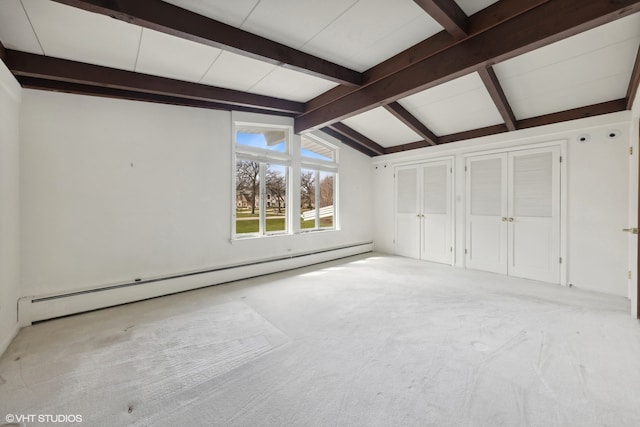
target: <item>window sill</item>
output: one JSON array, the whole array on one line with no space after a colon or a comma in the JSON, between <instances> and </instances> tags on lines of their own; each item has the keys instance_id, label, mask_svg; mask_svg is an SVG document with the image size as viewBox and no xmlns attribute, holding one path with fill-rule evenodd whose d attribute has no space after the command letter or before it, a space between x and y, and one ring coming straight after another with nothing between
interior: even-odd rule
<instances>
[{"instance_id":1,"label":"window sill","mask_svg":"<svg viewBox=\"0 0 640 427\"><path fill-rule=\"evenodd\" d=\"M257 235L235 236L229 240L231 243L245 241L250 241L262 239L268 239L282 237L288 237L300 235L305 235L319 233L337 232L341 230L334 228L324 228L326 229L303 230L293 233L283 233L263 235Z\"/></svg>"}]
</instances>

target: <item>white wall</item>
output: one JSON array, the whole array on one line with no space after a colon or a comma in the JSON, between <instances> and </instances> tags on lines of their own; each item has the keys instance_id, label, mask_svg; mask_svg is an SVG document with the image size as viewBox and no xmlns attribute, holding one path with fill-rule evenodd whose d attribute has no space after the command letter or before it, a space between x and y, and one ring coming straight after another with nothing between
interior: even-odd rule
<instances>
[{"instance_id":1,"label":"white wall","mask_svg":"<svg viewBox=\"0 0 640 427\"><path fill-rule=\"evenodd\" d=\"M19 293L20 279L20 248L19 225L20 220L19 201L19 114L21 98L21 88L2 61L0 61L0 356L18 331L17 315L17 301Z\"/></svg>"},{"instance_id":2,"label":"white wall","mask_svg":"<svg viewBox=\"0 0 640 427\"><path fill-rule=\"evenodd\" d=\"M464 267L464 154L546 142L566 140L567 150L566 180L567 190L567 248L566 271L567 283L577 287L617 295L628 296L628 258L627 235L620 230L627 227L629 206L628 196L629 176L630 112L623 112L614 114L503 134L413 151L374 158L373 164L374 200L374 239L376 250L393 253L393 173L395 165L446 156L456 156L456 266ZM577 144L576 137L583 133L589 133L592 139L586 144ZM611 140L606 136L611 129L618 129L621 135Z\"/></svg>"},{"instance_id":3,"label":"white wall","mask_svg":"<svg viewBox=\"0 0 640 427\"><path fill-rule=\"evenodd\" d=\"M370 158L346 147L340 150L340 179L341 231L230 241L232 157L231 150L231 114L227 112L37 91L24 90L21 123L22 234L22 296L40 296L168 275L293 254L372 240Z\"/></svg>"}]
</instances>

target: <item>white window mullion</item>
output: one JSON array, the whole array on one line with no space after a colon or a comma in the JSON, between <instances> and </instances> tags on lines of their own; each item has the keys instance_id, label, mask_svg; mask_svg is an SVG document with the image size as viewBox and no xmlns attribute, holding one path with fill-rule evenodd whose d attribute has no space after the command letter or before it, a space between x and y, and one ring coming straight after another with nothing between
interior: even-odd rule
<instances>
[{"instance_id":1,"label":"white window mullion","mask_svg":"<svg viewBox=\"0 0 640 427\"><path fill-rule=\"evenodd\" d=\"M321 201L320 194L320 173L317 169L314 173L315 179L314 177L315 185L315 229L320 229L320 199Z\"/></svg>"},{"instance_id":2,"label":"white window mullion","mask_svg":"<svg viewBox=\"0 0 640 427\"><path fill-rule=\"evenodd\" d=\"M259 208L259 235L265 235L267 230L266 227L266 164L262 162L260 164L260 172Z\"/></svg>"}]
</instances>

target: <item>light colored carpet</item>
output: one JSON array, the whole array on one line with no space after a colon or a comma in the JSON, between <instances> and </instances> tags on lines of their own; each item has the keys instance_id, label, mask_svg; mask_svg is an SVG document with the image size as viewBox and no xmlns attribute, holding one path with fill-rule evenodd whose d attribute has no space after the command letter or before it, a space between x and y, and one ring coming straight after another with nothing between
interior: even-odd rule
<instances>
[{"instance_id":1,"label":"light colored carpet","mask_svg":"<svg viewBox=\"0 0 640 427\"><path fill-rule=\"evenodd\" d=\"M0 421L7 414L82 414L83 426L206 426L640 426L640 325L629 316L629 303L624 299L503 276L395 257L367 255L307 268L55 320L23 329L0 361Z\"/></svg>"}]
</instances>

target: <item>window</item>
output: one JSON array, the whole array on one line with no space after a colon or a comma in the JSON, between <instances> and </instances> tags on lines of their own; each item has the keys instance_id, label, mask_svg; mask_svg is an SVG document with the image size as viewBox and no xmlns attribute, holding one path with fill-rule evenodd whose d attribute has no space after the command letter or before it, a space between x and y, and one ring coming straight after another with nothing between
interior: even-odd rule
<instances>
[{"instance_id":1,"label":"window","mask_svg":"<svg viewBox=\"0 0 640 427\"><path fill-rule=\"evenodd\" d=\"M264 117L249 113L234 113L233 183L234 187L232 215L232 239L292 234L301 232L333 230L338 228L338 148L315 133L294 137L291 119Z\"/></svg>"},{"instance_id":2,"label":"window","mask_svg":"<svg viewBox=\"0 0 640 427\"><path fill-rule=\"evenodd\" d=\"M301 158L300 181L300 196L301 230L335 229L337 221L336 189L337 175L337 148L313 135L303 135L301 141L300 154Z\"/></svg>"},{"instance_id":3,"label":"window","mask_svg":"<svg viewBox=\"0 0 640 427\"><path fill-rule=\"evenodd\" d=\"M289 231L288 208L290 156L289 152L290 128L255 126L236 123L235 142L235 180L236 202L234 223L235 223L235 237L256 236L284 233Z\"/></svg>"}]
</instances>

